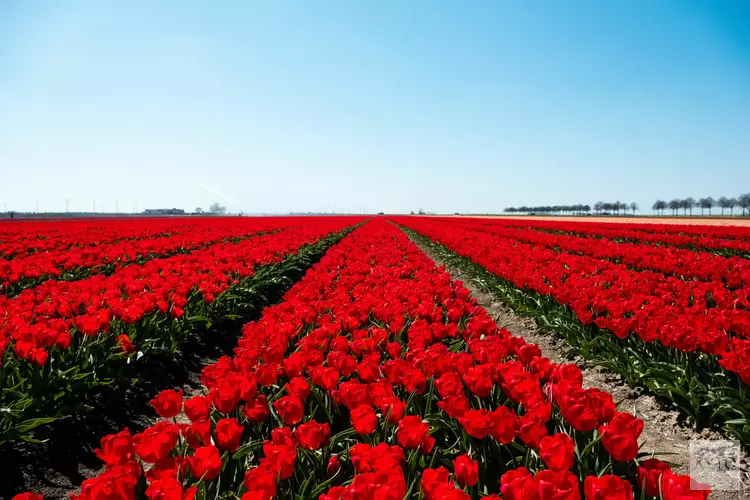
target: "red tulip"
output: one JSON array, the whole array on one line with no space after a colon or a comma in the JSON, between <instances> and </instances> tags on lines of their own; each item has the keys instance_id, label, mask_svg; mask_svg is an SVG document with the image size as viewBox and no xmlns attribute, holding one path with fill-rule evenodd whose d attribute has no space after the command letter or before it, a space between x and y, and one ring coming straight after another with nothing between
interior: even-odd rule
<instances>
[{"instance_id":1,"label":"red tulip","mask_svg":"<svg viewBox=\"0 0 750 500\"><path fill-rule=\"evenodd\" d=\"M196 479L209 481L215 479L220 473L222 465L221 456L218 449L214 446L204 446L196 450L193 455L187 458L188 465L192 474Z\"/></svg>"},{"instance_id":2,"label":"red tulip","mask_svg":"<svg viewBox=\"0 0 750 500\"><path fill-rule=\"evenodd\" d=\"M326 470L328 477L332 477L338 473L342 466L337 456L334 455L330 457L329 461L328 461Z\"/></svg>"},{"instance_id":3,"label":"red tulip","mask_svg":"<svg viewBox=\"0 0 750 500\"><path fill-rule=\"evenodd\" d=\"M628 462L632 460L637 456L638 450L638 439L643 429L643 421L634 417L630 414L626 413L617 413L611 421L606 425L600 426L599 431L602 436L602 442L605 448L615 460L622 462Z\"/></svg>"},{"instance_id":4,"label":"red tulip","mask_svg":"<svg viewBox=\"0 0 750 500\"><path fill-rule=\"evenodd\" d=\"M210 417L211 403L207 397L198 395L199 396L194 396L184 402L184 410L185 414L191 422L197 422L202 420L206 420Z\"/></svg>"},{"instance_id":5,"label":"red tulip","mask_svg":"<svg viewBox=\"0 0 750 500\"><path fill-rule=\"evenodd\" d=\"M671 468L668 464L656 459L646 459L637 469L637 482L645 491L647 495L658 497L660 494L660 488L661 480L664 474L673 472Z\"/></svg>"},{"instance_id":6,"label":"red tulip","mask_svg":"<svg viewBox=\"0 0 750 500\"><path fill-rule=\"evenodd\" d=\"M462 486L473 486L477 484L479 468L478 462L472 460L469 456L464 454L465 455L460 455L453 461L454 467L454 473L457 480Z\"/></svg>"},{"instance_id":7,"label":"red tulip","mask_svg":"<svg viewBox=\"0 0 750 500\"><path fill-rule=\"evenodd\" d=\"M546 436L540 441L539 454L549 469L556 471L563 471L568 470L573 466L575 454L575 443L570 437L563 433L559 433L552 436Z\"/></svg>"},{"instance_id":8,"label":"red tulip","mask_svg":"<svg viewBox=\"0 0 750 500\"><path fill-rule=\"evenodd\" d=\"M600 477L592 476L587 476L584 482L585 500L633 500L633 494L631 484L617 476L613 475L605 475Z\"/></svg>"},{"instance_id":9,"label":"red tulip","mask_svg":"<svg viewBox=\"0 0 750 500\"><path fill-rule=\"evenodd\" d=\"M307 450L316 450L327 444L330 437L330 426L326 423L321 424L315 421L311 421L300 425L294 432L294 435L300 448Z\"/></svg>"},{"instance_id":10,"label":"red tulip","mask_svg":"<svg viewBox=\"0 0 750 500\"><path fill-rule=\"evenodd\" d=\"M360 405L351 411L350 416L351 425L359 435L368 435L375 431L377 427L378 421L376 413L370 406L364 405Z\"/></svg>"},{"instance_id":11,"label":"red tulip","mask_svg":"<svg viewBox=\"0 0 750 500\"><path fill-rule=\"evenodd\" d=\"M151 399L150 403L161 417L168 418L172 418L179 414L182 408L183 396L183 391L162 390L155 398Z\"/></svg>"},{"instance_id":12,"label":"red tulip","mask_svg":"<svg viewBox=\"0 0 750 500\"><path fill-rule=\"evenodd\" d=\"M235 452L239 447L244 428L235 418L226 418L218 421L214 430L214 437L217 445L220 449Z\"/></svg>"},{"instance_id":13,"label":"red tulip","mask_svg":"<svg viewBox=\"0 0 750 500\"><path fill-rule=\"evenodd\" d=\"M286 425L294 425L302 420L304 413L304 408L302 400L295 396L286 396L274 402L274 407Z\"/></svg>"}]
</instances>

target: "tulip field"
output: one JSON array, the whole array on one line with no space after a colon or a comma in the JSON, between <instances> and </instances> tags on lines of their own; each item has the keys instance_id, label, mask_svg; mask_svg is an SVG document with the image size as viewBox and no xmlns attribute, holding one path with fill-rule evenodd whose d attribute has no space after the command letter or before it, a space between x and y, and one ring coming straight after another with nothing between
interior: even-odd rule
<instances>
[{"instance_id":1,"label":"tulip field","mask_svg":"<svg viewBox=\"0 0 750 500\"><path fill-rule=\"evenodd\" d=\"M624 377L631 385L639 385L669 400L698 426L718 426L747 446L750 442L750 266L744 248L750 237L750 229L684 226L681 233L673 225L670 232L653 232L653 226L630 227L614 224L602 226L565 223L440 219L429 220L401 218L396 220L484 268L496 279L495 290L507 303L563 334L576 351ZM732 252L731 258L718 255Z\"/></svg>"},{"instance_id":2,"label":"tulip field","mask_svg":"<svg viewBox=\"0 0 750 500\"><path fill-rule=\"evenodd\" d=\"M152 394L153 424L136 433L126 427L101 437L96 453L103 467L69 493L74 500L132 499L339 500L693 500L709 498L711 488L672 468L667 458L641 451L641 433L651 422L629 412L608 391L585 387L581 366L548 360L537 346L499 326L464 285L427 256L423 247L439 248L461 260L465 274L476 277L519 314L534 317L540 328L560 336L578 354L678 409L690 426L714 428L748 446L750 435L750 228L414 216L302 217L127 219L8 223L0 225L0 447L34 446L56 437L46 430L84 411L97 411L86 403L123 378L137 385L139 369L154 358L178 355L188 339L235 332L233 353L205 363L200 373L201 391L187 395L180 386ZM13 500L41 500L41 492L16 491Z\"/></svg>"},{"instance_id":3,"label":"tulip field","mask_svg":"<svg viewBox=\"0 0 750 500\"><path fill-rule=\"evenodd\" d=\"M35 227L35 223L9 224L11 230L0 244L6 259L0 262L12 270L14 261L37 260L43 264L10 272L2 283L0 345L2 352L0 442L17 439L35 441L33 430L78 410L77 405L139 363L147 363L150 353L176 351L187 336L198 334L212 324L236 316L252 305L254 287L264 280L283 278L285 269L300 257L299 250L331 233L343 230L358 220L343 218L308 220L289 218L261 218L212 221L201 220L167 226L163 221L105 222L101 229L103 243L97 243L96 232L77 231L79 222L62 222L57 224L70 227L73 236L54 225ZM47 247L51 241L60 251Z\"/></svg>"}]
</instances>

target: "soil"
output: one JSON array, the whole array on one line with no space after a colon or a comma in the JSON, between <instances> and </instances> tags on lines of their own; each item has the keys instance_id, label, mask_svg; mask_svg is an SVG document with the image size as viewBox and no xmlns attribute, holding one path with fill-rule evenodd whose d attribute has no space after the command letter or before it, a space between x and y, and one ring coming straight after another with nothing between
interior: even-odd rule
<instances>
[{"instance_id":1,"label":"soil","mask_svg":"<svg viewBox=\"0 0 750 500\"><path fill-rule=\"evenodd\" d=\"M557 221L619 223L650 224L704 225L719 226L750 226L750 218L745 218L722 216L703 217L697 216L655 217L619 216L517 216L492 215L464 215L456 217L482 218L501 218L525 220L550 220Z\"/></svg>"},{"instance_id":2,"label":"soil","mask_svg":"<svg viewBox=\"0 0 750 500\"><path fill-rule=\"evenodd\" d=\"M458 268L449 265L427 247L412 239L414 243L438 265L445 265L453 280L459 279L481 306L485 308L498 325L510 331L513 335L522 337L528 342L538 345L544 356L557 363L574 363L582 368L584 387L595 387L612 394L618 405L618 410L632 413L644 420L645 424L641 439L641 450L672 464L676 473L689 474L689 445L691 441L725 439L722 435L709 429L697 430L684 424L681 414L675 409L667 407L655 398L630 387L618 376L596 367L589 366L585 361L571 354L566 344L551 333L540 331L534 319L517 315L507 306L490 293L483 291L471 278ZM740 491L713 491L710 500L747 500L750 496L750 461L746 453L741 453L742 487Z\"/></svg>"}]
</instances>

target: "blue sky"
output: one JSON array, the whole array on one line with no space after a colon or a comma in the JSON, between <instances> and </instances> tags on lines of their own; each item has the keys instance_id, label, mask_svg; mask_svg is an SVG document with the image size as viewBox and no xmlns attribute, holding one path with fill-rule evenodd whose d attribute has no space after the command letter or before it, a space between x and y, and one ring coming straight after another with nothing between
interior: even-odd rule
<instances>
[{"instance_id":1,"label":"blue sky","mask_svg":"<svg viewBox=\"0 0 750 500\"><path fill-rule=\"evenodd\" d=\"M730 196L750 191L750 2L671 0L471 1L294 1L278 2L130 1L126 2L5 0L0 3L0 209L57 210L89 210L95 202L108 210L171 206L189 209L219 201L231 209L252 212L322 211L379 211L498 212L508 205L623 200L650 207L655 198Z\"/></svg>"}]
</instances>

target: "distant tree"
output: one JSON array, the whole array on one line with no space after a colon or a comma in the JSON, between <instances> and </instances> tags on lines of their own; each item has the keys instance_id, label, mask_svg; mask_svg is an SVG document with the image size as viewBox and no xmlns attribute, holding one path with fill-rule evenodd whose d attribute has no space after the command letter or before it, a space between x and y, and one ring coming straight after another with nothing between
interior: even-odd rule
<instances>
[{"instance_id":1,"label":"distant tree","mask_svg":"<svg viewBox=\"0 0 750 500\"><path fill-rule=\"evenodd\" d=\"M425 215L425 211L421 208L418 210L418 214L421 215Z\"/></svg>"},{"instance_id":2,"label":"distant tree","mask_svg":"<svg viewBox=\"0 0 750 500\"><path fill-rule=\"evenodd\" d=\"M635 212L640 209L639 208L638 204L635 202L631 202L629 206L629 207L632 212L634 216L635 214Z\"/></svg>"},{"instance_id":3,"label":"distant tree","mask_svg":"<svg viewBox=\"0 0 750 500\"><path fill-rule=\"evenodd\" d=\"M682 204L681 200L677 199L672 199L668 204L668 208L673 211L672 215L677 215L677 211L681 208L682 208Z\"/></svg>"},{"instance_id":4,"label":"distant tree","mask_svg":"<svg viewBox=\"0 0 750 500\"><path fill-rule=\"evenodd\" d=\"M708 198L700 198L698 201L698 205L701 209L701 215L705 214L704 213L704 209L708 209L709 211L709 215L711 215L711 211L712 207L716 204L715 200L711 197L706 197Z\"/></svg>"},{"instance_id":5,"label":"distant tree","mask_svg":"<svg viewBox=\"0 0 750 500\"><path fill-rule=\"evenodd\" d=\"M689 197L683 200L683 207L686 211L689 210L690 212L691 217L692 215L692 210L697 204L696 200L691 197Z\"/></svg>"},{"instance_id":6,"label":"distant tree","mask_svg":"<svg viewBox=\"0 0 750 500\"><path fill-rule=\"evenodd\" d=\"M411 210L410 215L415 215L414 211L412 211Z\"/></svg>"},{"instance_id":7,"label":"distant tree","mask_svg":"<svg viewBox=\"0 0 750 500\"><path fill-rule=\"evenodd\" d=\"M200 207L196 207L195 209L195 213L197 214L201 214L203 213L203 209Z\"/></svg>"},{"instance_id":8,"label":"distant tree","mask_svg":"<svg viewBox=\"0 0 750 500\"><path fill-rule=\"evenodd\" d=\"M712 208L717 205L716 204L716 200L709 196L709 197L706 198L706 208L707 208L709 212L709 216L712 215Z\"/></svg>"},{"instance_id":9,"label":"distant tree","mask_svg":"<svg viewBox=\"0 0 750 500\"><path fill-rule=\"evenodd\" d=\"M225 214L227 210L226 207L223 206L218 203L214 202L209 208L209 212L213 214Z\"/></svg>"},{"instance_id":10,"label":"distant tree","mask_svg":"<svg viewBox=\"0 0 750 500\"><path fill-rule=\"evenodd\" d=\"M663 211L667 208L667 204L665 201L661 200L656 200L656 201L652 207L652 208L655 212L660 213L663 215Z\"/></svg>"},{"instance_id":11,"label":"distant tree","mask_svg":"<svg viewBox=\"0 0 750 500\"><path fill-rule=\"evenodd\" d=\"M690 205L690 203L685 199L681 199L679 200L678 201L679 205L679 209L683 209L683 215L687 215L687 209Z\"/></svg>"},{"instance_id":12,"label":"distant tree","mask_svg":"<svg viewBox=\"0 0 750 500\"><path fill-rule=\"evenodd\" d=\"M721 209L721 214L724 215L724 211L725 209L730 207L730 201L727 197L723 196L716 201L718 205Z\"/></svg>"},{"instance_id":13,"label":"distant tree","mask_svg":"<svg viewBox=\"0 0 750 500\"><path fill-rule=\"evenodd\" d=\"M591 205L577 204L573 205L536 206L534 207L525 206L515 207L505 207L502 212L511 214L518 213L532 214L536 213L553 214L563 214L582 215L584 212L588 214L591 210Z\"/></svg>"},{"instance_id":14,"label":"distant tree","mask_svg":"<svg viewBox=\"0 0 750 500\"><path fill-rule=\"evenodd\" d=\"M733 211L736 206L738 206L738 200L735 198L733 197L729 199L730 216L731 215L733 215Z\"/></svg>"},{"instance_id":15,"label":"distant tree","mask_svg":"<svg viewBox=\"0 0 750 500\"><path fill-rule=\"evenodd\" d=\"M742 214L744 217L746 209L748 211L748 215L750 215L750 193L749 193L741 195L737 199L738 204L742 209Z\"/></svg>"},{"instance_id":16,"label":"distant tree","mask_svg":"<svg viewBox=\"0 0 750 500\"><path fill-rule=\"evenodd\" d=\"M705 198L700 198L697 203L698 205L701 209L701 215L704 215L704 210L706 207L707 203L707 199Z\"/></svg>"}]
</instances>

